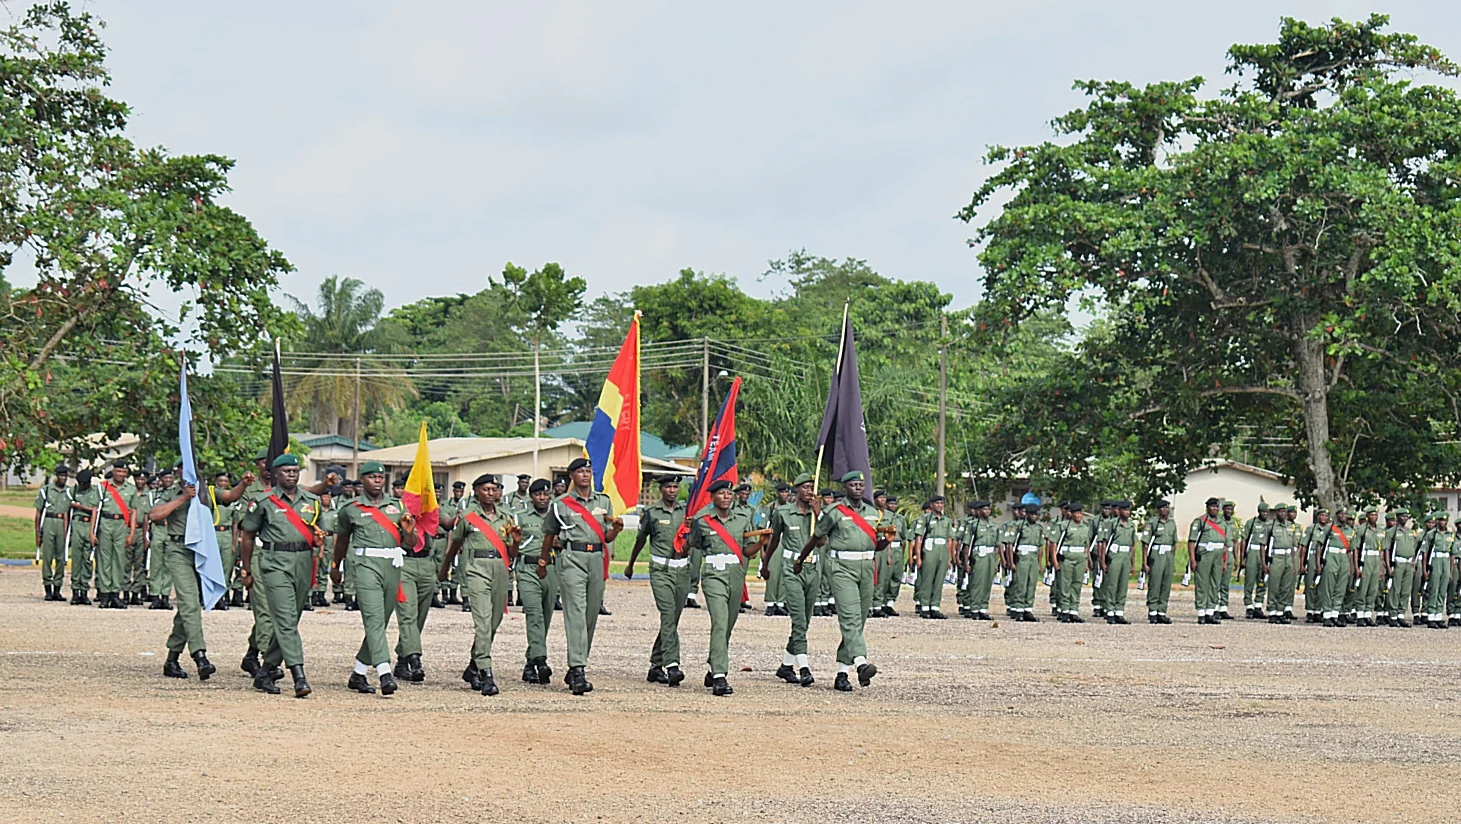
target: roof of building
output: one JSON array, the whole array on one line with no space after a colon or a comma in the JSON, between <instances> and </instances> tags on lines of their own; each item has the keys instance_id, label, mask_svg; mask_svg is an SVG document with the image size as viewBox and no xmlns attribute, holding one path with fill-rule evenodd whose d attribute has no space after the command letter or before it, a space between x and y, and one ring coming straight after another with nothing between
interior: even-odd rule
<instances>
[{"instance_id":1,"label":"roof of building","mask_svg":"<svg viewBox=\"0 0 1461 824\"><path fill-rule=\"evenodd\" d=\"M324 446L339 446L347 448L355 448L355 442L343 436L331 433L290 433L290 437L296 440L302 445L309 448L314 448ZM373 451L380 448L362 439L359 443L359 451Z\"/></svg>"},{"instance_id":2,"label":"roof of building","mask_svg":"<svg viewBox=\"0 0 1461 824\"><path fill-rule=\"evenodd\" d=\"M432 466L446 468L495 459L531 453L536 439L539 450L555 449L567 446L582 450L584 445L581 439L563 437L534 439L530 437L510 438L463 437L431 439L427 443ZM418 444L412 443L374 450L370 458L390 465L407 465L414 462ZM663 472L687 474L686 469L669 461L642 455L642 470L646 472Z\"/></svg>"},{"instance_id":3,"label":"roof of building","mask_svg":"<svg viewBox=\"0 0 1461 824\"><path fill-rule=\"evenodd\" d=\"M1220 459L1192 470L1188 474L1189 476L1203 471L1216 472L1222 469L1229 468L1286 484L1291 483L1282 474L1256 466L1226 459Z\"/></svg>"},{"instance_id":4,"label":"roof of building","mask_svg":"<svg viewBox=\"0 0 1461 824\"><path fill-rule=\"evenodd\" d=\"M699 458L698 449L693 447L677 447L666 444L661 438L641 430L640 436L641 442L640 447L641 457L661 460L673 460L672 453L684 449L692 449L696 453L690 457ZM591 422L576 421L562 424L543 431L545 437L572 438L585 442L591 427Z\"/></svg>"}]
</instances>

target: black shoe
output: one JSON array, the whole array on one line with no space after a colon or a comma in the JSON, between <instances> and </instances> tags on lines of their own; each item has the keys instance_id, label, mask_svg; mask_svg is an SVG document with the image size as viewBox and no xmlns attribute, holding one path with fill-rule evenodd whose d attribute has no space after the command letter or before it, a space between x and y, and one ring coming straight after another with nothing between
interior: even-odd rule
<instances>
[{"instance_id":1,"label":"black shoe","mask_svg":"<svg viewBox=\"0 0 1461 824\"><path fill-rule=\"evenodd\" d=\"M379 683L380 693L384 696L389 696L395 693L398 689L398 685L394 676L390 673L382 673L379 677Z\"/></svg>"},{"instance_id":2,"label":"black shoe","mask_svg":"<svg viewBox=\"0 0 1461 824\"><path fill-rule=\"evenodd\" d=\"M1295 620L1293 616L1289 615L1285 615L1280 617L1280 623L1286 625L1292 624Z\"/></svg>"},{"instance_id":3,"label":"black shoe","mask_svg":"<svg viewBox=\"0 0 1461 824\"><path fill-rule=\"evenodd\" d=\"M163 668L163 673L165 677L181 679L185 679L189 677L187 673L182 668L179 660L180 652L169 652Z\"/></svg>"},{"instance_id":4,"label":"black shoe","mask_svg":"<svg viewBox=\"0 0 1461 824\"><path fill-rule=\"evenodd\" d=\"M198 676L200 681L207 681L218 669L207 659L205 650L198 650L191 654L198 671Z\"/></svg>"},{"instance_id":5,"label":"black shoe","mask_svg":"<svg viewBox=\"0 0 1461 824\"><path fill-rule=\"evenodd\" d=\"M535 663L529 660L525 665L521 675L521 679L524 683L535 684L540 683L538 675L538 671Z\"/></svg>"},{"instance_id":6,"label":"black shoe","mask_svg":"<svg viewBox=\"0 0 1461 824\"><path fill-rule=\"evenodd\" d=\"M1082 624L1086 622L1080 615L1076 614L1070 614L1069 617L1069 623Z\"/></svg>"},{"instance_id":7,"label":"black shoe","mask_svg":"<svg viewBox=\"0 0 1461 824\"><path fill-rule=\"evenodd\" d=\"M1334 619L1330 618L1325 618L1322 622L1322 626L1331 628L1339 626L1338 622Z\"/></svg>"},{"instance_id":8,"label":"black shoe","mask_svg":"<svg viewBox=\"0 0 1461 824\"><path fill-rule=\"evenodd\" d=\"M603 616L608 616L613 615L602 602L598 611L598 615Z\"/></svg>"},{"instance_id":9,"label":"black shoe","mask_svg":"<svg viewBox=\"0 0 1461 824\"><path fill-rule=\"evenodd\" d=\"M846 673L839 672L834 681L834 688L838 691L849 692L853 689Z\"/></svg>"},{"instance_id":10,"label":"black shoe","mask_svg":"<svg viewBox=\"0 0 1461 824\"><path fill-rule=\"evenodd\" d=\"M570 667L567 678L568 678L571 693L576 696L581 696L592 691L592 685L587 681L582 667Z\"/></svg>"},{"instance_id":11,"label":"black shoe","mask_svg":"<svg viewBox=\"0 0 1461 824\"><path fill-rule=\"evenodd\" d=\"M546 685L551 683L551 677L553 672L546 662L546 658L540 657L535 660L539 683Z\"/></svg>"},{"instance_id":12,"label":"black shoe","mask_svg":"<svg viewBox=\"0 0 1461 824\"><path fill-rule=\"evenodd\" d=\"M500 691L490 671L487 671L482 674L480 690L480 694L484 696L496 696Z\"/></svg>"},{"instance_id":13,"label":"black shoe","mask_svg":"<svg viewBox=\"0 0 1461 824\"><path fill-rule=\"evenodd\" d=\"M347 595L345 601L345 605L344 609L347 611L359 611L359 605L357 600L353 597Z\"/></svg>"},{"instance_id":14,"label":"black shoe","mask_svg":"<svg viewBox=\"0 0 1461 824\"><path fill-rule=\"evenodd\" d=\"M1258 620L1265 620L1269 617L1262 608L1256 607L1254 609L1254 618Z\"/></svg>"},{"instance_id":15,"label":"black shoe","mask_svg":"<svg viewBox=\"0 0 1461 824\"><path fill-rule=\"evenodd\" d=\"M362 694L376 694L376 688L371 686L366 675L360 673L352 672L347 682L347 688Z\"/></svg>"},{"instance_id":16,"label":"black shoe","mask_svg":"<svg viewBox=\"0 0 1461 824\"><path fill-rule=\"evenodd\" d=\"M129 598L124 594L115 594L112 596L111 607L109 608L125 610L129 607Z\"/></svg>"},{"instance_id":17,"label":"black shoe","mask_svg":"<svg viewBox=\"0 0 1461 824\"><path fill-rule=\"evenodd\" d=\"M462 603L460 598L456 589L448 590L448 596L445 602L449 605L458 605Z\"/></svg>"},{"instance_id":18,"label":"black shoe","mask_svg":"<svg viewBox=\"0 0 1461 824\"><path fill-rule=\"evenodd\" d=\"M314 605L312 598L306 600L305 604L302 607L302 611L314 611L315 606Z\"/></svg>"},{"instance_id":19,"label":"black shoe","mask_svg":"<svg viewBox=\"0 0 1461 824\"><path fill-rule=\"evenodd\" d=\"M685 677L682 670L678 667L672 666L666 670L666 684L670 687L678 687L683 681Z\"/></svg>"},{"instance_id":20,"label":"black shoe","mask_svg":"<svg viewBox=\"0 0 1461 824\"><path fill-rule=\"evenodd\" d=\"M938 620L942 620L947 619L947 616L937 609L934 609L928 612L928 617Z\"/></svg>"},{"instance_id":21,"label":"black shoe","mask_svg":"<svg viewBox=\"0 0 1461 824\"><path fill-rule=\"evenodd\" d=\"M775 605L766 605L764 612L764 616L769 617L774 617L777 613Z\"/></svg>"},{"instance_id":22,"label":"black shoe","mask_svg":"<svg viewBox=\"0 0 1461 824\"><path fill-rule=\"evenodd\" d=\"M1160 614L1159 619L1161 624L1169 625L1173 623L1170 617L1165 614Z\"/></svg>"},{"instance_id":23,"label":"black shoe","mask_svg":"<svg viewBox=\"0 0 1461 824\"><path fill-rule=\"evenodd\" d=\"M392 670L394 677L408 682L411 681L411 669L407 657L398 657L397 663Z\"/></svg>"},{"instance_id":24,"label":"black shoe","mask_svg":"<svg viewBox=\"0 0 1461 824\"><path fill-rule=\"evenodd\" d=\"M1153 614L1148 614L1148 623L1154 625L1159 624L1160 622L1157 615Z\"/></svg>"},{"instance_id":25,"label":"black shoe","mask_svg":"<svg viewBox=\"0 0 1461 824\"><path fill-rule=\"evenodd\" d=\"M294 688L294 696L297 698L304 698L311 694L312 690L306 679L303 665L294 665L289 668L292 677Z\"/></svg>"},{"instance_id":26,"label":"black shoe","mask_svg":"<svg viewBox=\"0 0 1461 824\"><path fill-rule=\"evenodd\" d=\"M785 606L778 605L776 608L776 615L782 617L790 617L790 613Z\"/></svg>"},{"instance_id":27,"label":"black shoe","mask_svg":"<svg viewBox=\"0 0 1461 824\"><path fill-rule=\"evenodd\" d=\"M242 590L234 590L231 599L231 606L237 607L241 607L245 606Z\"/></svg>"},{"instance_id":28,"label":"black shoe","mask_svg":"<svg viewBox=\"0 0 1461 824\"><path fill-rule=\"evenodd\" d=\"M563 608L560 595L560 597L555 598L554 611L562 611Z\"/></svg>"},{"instance_id":29,"label":"black shoe","mask_svg":"<svg viewBox=\"0 0 1461 824\"><path fill-rule=\"evenodd\" d=\"M270 695L277 695L281 693L280 689L273 678L269 677L269 674L261 670L259 674L254 676L253 683L255 689Z\"/></svg>"},{"instance_id":30,"label":"black shoe","mask_svg":"<svg viewBox=\"0 0 1461 824\"><path fill-rule=\"evenodd\" d=\"M214 607L214 611L227 611L229 608L228 603L228 599L225 597L220 599Z\"/></svg>"},{"instance_id":31,"label":"black shoe","mask_svg":"<svg viewBox=\"0 0 1461 824\"><path fill-rule=\"evenodd\" d=\"M878 671L874 663L869 662L857 667L857 676L860 686L865 687L869 686L873 677L877 674Z\"/></svg>"},{"instance_id":32,"label":"black shoe","mask_svg":"<svg viewBox=\"0 0 1461 824\"><path fill-rule=\"evenodd\" d=\"M713 685L713 675L708 671L705 675L703 684L705 688L711 688Z\"/></svg>"},{"instance_id":33,"label":"black shoe","mask_svg":"<svg viewBox=\"0 0 1461 824\"><path fill-rule=\"evenodd\" d=\"M663 684L668 683L668 678L663 668L658 665L654 665L648 671L646 682L653 683L659 683Z\"/></svg>"},{"instance_id":34,"label":"black shoe","mask_svg":"<svg viewBox=\"0 0 1461 824\"><path fill-rule=\"evenodd\" d=\"M694 609L700 609L700 606L697 600L693 594L692 594L687 597L685 608Z\"/></svg>"},{"instance_id":35,"label":"black shoe","mask_svg":"<svg viewBox=\"0 0 1461 824\"><path fill-rule=\"evenodd\" d=\"M1314 614L1310 613L1306 613L1304 623L1309 624L1318 622L1318 618Z\"/></svg>"},{"instance_id":36,"label":"black shoe","mask_svg":"<svg viewBox=\"0 0 1461 824\"><path fill-rule=\"evenodd\" d=\"M743 602L740 604L739 611L742 613L746 613L752 611L752 605L748 602Z\"/></svg>"},{"instance_id":37,"label":"black shoe","mask_svg":"<svg viewBox=\"0 0 1461 824\"><path fill-rule=\"evenodd\" d=\"M469 600L463 599L460 607L460 611L464 613L471 613L472 609Z\"/></svg>"},{"instance_id":38,"label":"black shoe","mask_svg":"<svg viewBox=\"0 0 1461 824\"><path fill-rule=\"evenodd\" d=\"M68 605L80 605L80 600L82 596L82 592L73 590L73 595Z\"/></svg>"},{"instance_id":39,"label":"black shoe","mask_svg":"<svg viewBox=\"0 0 1461 824\"><path fill-rule=\"evenodd\" d=\"M961 617L971 620L980 620L980 612L975 610L969 610L961 612Z\"/></svg>"},{"instance_id":40,"label":"black shoe","mask_svg":"<svg viewBox=\"0 0 1461 824\"><path fill-rule=\"evenodd\" d=\"M870 608L867 615L868 619L882 618L883 616L881 610L877 608Z\"/></svg>"},{"instance_id":41,"label":"black shoe","mask_svg":"<svg viewBox=\"0 0 1461 824\"><path fill-rule=\"evenodd\" d=\"M409 680L414 683L420 683L424 682L425 678L424 670L421 663L420 653L413 653L407 657L407 661L410 673Z\"/></svg>"},{"instance_id":42,"label":"black shoe","mask_svg":"<svg viewBox=\"0 0 1461 824\"><path fill-rule=\"evenodd\" d=\"M257 677L261 669L261 665L256 651L249 651L243 658L239 666L243 671L251 676Z\"/></svg>"},{"instance_id":43,"label":"black shoe","mask_svg":"<svg viewBox=\"0 0 1461 824\"><path fill-rule=\"evenodd\" d=\"M330 602L323 591L317 593L316 607L327 608L330 606Z\"/></svg>"},{"instance_id":44,"label":"black shoe","mask_svg":"<svg viewBox=\"0 0 1461 824\"><path fill-rule=\"evenodd\" d=\"M1040 619L1031 612L1022 612L1022 616L1019 620L1023 622L1040 622Z\"/></svg>"},{"instance_id":45,"label":"black shoe","mask_svg":"<svg viewBox=\"0 0 1461 824\"><path fill-rule=\"evenodd\" d=\"M728 683L724 677L720 677L713 680L712 690L712 694L717 697L734 695L734 690Z\"/></svg>"},{"instance_id":46,"label":"black shoe","mask_svg":"<svg viewBox=\"0 0 1461 824\"><path fill-rule=\"evenodd\" d=\"M1254 609L1251 607L1247 607L1245 610L1245 620L1252 620L1256 618Z\"/></svg>"},{"instance_id":47,"label":"black shoe","mask_svg":"<svg viewBox=\"0 0 1461 824\"><path fill-rule=\"evenodd\" d=\"M883 613L885 617L899 617L899 613L891 606L884 606L883 609Z\"/></svg>"},{"instance_id":48,"label":"black shoe","mask_svg":"<svg viewBox=\"0 0 1461 824\"><path fill-rule=\"evenodd\" d=\"M1282 624L1283 622L1282 617L1277 615L1267 617L1268 623L1273 624Z\"/></svg>"},{"instance_id":49,"label":"black shoe","mask_svg":"<svg viewBox=\"0 0 1461 824\"><path fill-rule=\"evenodd\" d=\"M343 605L345 598L343 592L334 592L330 601L334 604L339 604Z\"/></svg>"},{"instance_id":50,"label":"black shoe","mask_svg":"<svg viewBox=\"0 0 1461 824\"><path fill-rule=\"evenodd\" d=\"M1093 613L1092 611L1093 618L1101 618L1108 617L1103 607L1097 606L1093 606Z\"/></svg>"},{"instance_id":51,"label":"black shoe","mask_svg":"<svg viewBox=\"0 0 1461 824\"><path fill-rule=\"evenodd\" d=\"M815 681L809 668L804 667L799 670L799 676L797 682L801 687L809 687L813 685Z\"/></svg>"},{"instance_id":52,"label":"black shoe","mask_svg":"<svg viewBox=\"0 0 1461 824\"><path fill-rule=\"evenodd\" d=\"M776 677L780 678L789 684L797 684L798 680L796 672L790 665L781 664L775 672Z\"/></svg>"},{"instance_id":53,"label":"black shoe","mask_svg":"<svg viewBox=\"0 0 1461 824\"><path fill-rule=\"evenodd\" d=\"M445 605L442 600L439 594L433 594L430 606L433 608L444 608Z\"/></svg>"},{"instance_id":54,"label":"black shoe","mask_svg":"<svg viewBox=\"0 0 1461 824\"><path fill-rule=\"evenodd\" d=\"M1412 624L1404 618L1397 619L1396 627L1404 628L1411 628Z\"/></svg>"},{"instance_id":55,"label":"black shoe","mask_svg":"<svg viewBox=\"0 0 1461 824\"><path fill-rule=\"evenodd\" d=\"M151 610L162 610L167 608L165 605L165 599L160 597L152 599L147 608Z\"/></svg>"}]
</instances>

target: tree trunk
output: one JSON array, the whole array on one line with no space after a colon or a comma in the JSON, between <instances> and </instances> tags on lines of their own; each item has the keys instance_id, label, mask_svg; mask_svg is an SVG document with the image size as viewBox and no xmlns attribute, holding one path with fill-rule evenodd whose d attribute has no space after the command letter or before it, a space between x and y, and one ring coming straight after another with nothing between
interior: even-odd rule
<instances>
[{"instance_id":1,"label":"tree trunk","mask_svg":"<svg viewBox=\"0 0 1461 824\"><path fill-rule=\"evenodd\" d=\"M1320 505L1333 511L1345 505L1345 496L1334 471L1329 450L1331 440L1327 404L1329 382L1324 363L1324 343L1305 338L1298 341L1296 350L1298 379L1310 467L1315 480L1315 493Z\"/></svg>"}]
</instances>

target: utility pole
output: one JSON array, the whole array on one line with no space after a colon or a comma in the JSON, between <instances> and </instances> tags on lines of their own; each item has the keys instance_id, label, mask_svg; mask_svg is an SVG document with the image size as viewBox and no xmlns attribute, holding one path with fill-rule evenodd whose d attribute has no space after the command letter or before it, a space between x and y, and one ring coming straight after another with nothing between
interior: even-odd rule
<instances>
[{"instance_id":1,"label":"utility pole","mask_svg":"<svg viewBox=\"0 0 1461 824\"><path fill-rule=\"evenodd\" d=\"M360 416L361 372L361 359L357 356L356 360L352 432L353 443L352 456L352 476L359 477Z\"/></svg>"},{"instance_id":2,"label":"utility pole","mask_svg":"<svg viewBox=\"0 0 1461 824\"><path fill-rule=\"evenodd\" d=\"M946 474L945 469L946 420L947 402L947 327L946 316L942 316L940 327L940 377L937 434L937 463L936 494L941 495L945 493Z\"/></svg>"},{"instance_id":3,"label":"utility pole","mask_svg":"<svg viewBox=\"0 0 1461 824\"><path fill-rule=\"evenodd\" d=\"M701 439L702 446L708 442L708 418L710 381L709 370L709 338L705 336L702 340L702 398Z\"/></svg>"},{"instance_id":4,"label":"utility pole","mask_svg":"<svg viewBox=\"0 0 1461 824\"><path fill-rule=\"evenodd\" d=\"M533 438L533 474L535 478L539 476L539 449L541 405L540 354L540 338L535 334L534 341L534 361L535 395Z\"/></svg>"}]
</instances>

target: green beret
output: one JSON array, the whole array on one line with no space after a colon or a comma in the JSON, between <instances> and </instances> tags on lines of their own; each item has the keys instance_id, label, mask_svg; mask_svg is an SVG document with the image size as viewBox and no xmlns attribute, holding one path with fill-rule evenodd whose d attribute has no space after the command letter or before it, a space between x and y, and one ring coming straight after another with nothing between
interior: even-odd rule
<instances>
[{"instance_id":1,"label":"green beret","mask_svg":"<svg viewBox=\"0 0 1461 824\"><path fill-rule=\"evenodd\" d=\"M385 474L385 468L380 461L367 461L361 466L360 475L375 474Z\"/></svg>"},{"instance_id":2,"label":"green beret","mask_svg":"<svg viewBox=\"0 0 1461 824\"><path fill-rule=\"evenodd\" d=\"M1392 514L1399 516L1400 515L1409 515L1409 511L1406 507L1401 507L1394 510Z\"/></svg>"},{"instance_id":3,"label":"green beret","mask_svg":"<svg viewBox=\"0 0 1461 824\"><path fill-rule=\"evenodd\" d=\"M272 464L272 468L290 467L288 466L299 467L300 463L298 456L290 453L285 453L276 458Z\"/></svg>"},{"instance_id":4,"label":"green beret","mask_svg":"<svg viewBox=\"0 0 1461 824\"><path fill-rule=\"evenodd\" d=\"M864 481L865 479L864 473L858 470L851 470L843 475L840 480L843 484L858 481Z\"/></svg>"},{"instance_id":5,"label":"green beret","mask_svg":"<svg viewBox=\"0 0 1461 824\"><path fill-rule=\"evenodd\" d=\"M1265 502L1260 502L1257 507L1257 512L1266 512L1270 509L1269 505Z\"/></svg>"},{"instance_id":6,"label":"green beret","mask_svg":"<svg viewBox=\"0 0 1461 824\"><path fill-rule=\"evenodd\" d=\"M1315 510L1315 515L1327 515L1331 513L1327 508L1321 507Z\"/></svg>"},{"instance_id":7,"label":"green beret","mask_svg":"<svg viewBox=\"0 0 1461 824\"><path fill-rule=\"evenodd\" d=\"M813 475L805 472L796 476L791 486L800 486L804 484L811 483L814 481Z\"/></svg>"},{"instance_id":8,"label":"green beret","mask_svg":"<svg viewBox=\"0 0 1461 824\"><path fill-rule=\"evenodd\" d=\"M1368 515L1371 514L1378 514L1378 508L1374 506L1369 506L1364 509L1364 514Z\"/></svg>"},{"instance_id":9,"label":"green beret","mask_svg":"<svg viewBox=\"0 0 1461 824\"><path fill-rule=\"evenodd\" d=\"M1234 507L1235 503L1229 499L1224 499L1221 504L1223 508L1230 507Z\"/></svg>"}]
</instances>

